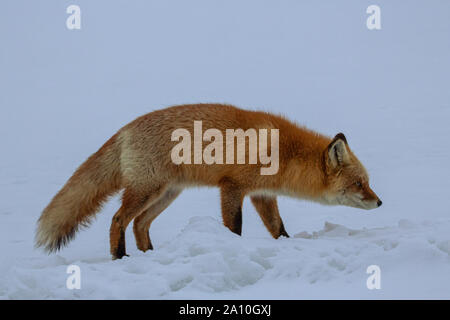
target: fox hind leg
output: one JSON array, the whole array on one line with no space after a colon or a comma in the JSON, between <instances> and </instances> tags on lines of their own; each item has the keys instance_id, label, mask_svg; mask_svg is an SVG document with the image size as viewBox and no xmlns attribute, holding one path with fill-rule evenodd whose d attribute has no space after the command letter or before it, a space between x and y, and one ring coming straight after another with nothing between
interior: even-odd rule
<instances>
[{"instance_id":1,"label":"fox hind leg","mask_svg":"<svg viewBox=\"0 0 450 320\"><path fill-rule=\"evenodd\" d=\"M130 221L150 207L152 203L159 199L164 190L162 186L151 188L151 192L146 193L134 191L133 189L127 188L124 192L122 199L122 205L113 218L110 229L110 248L113 259L119 259L126 255L125 238L125 231Z\"/></svg>"},{"instance_id":2,"label":"fox hind leg","mask_svg":"<svg viewBox=\"0 0 450 320\"><path fill-rule=\"evenodd\" d=\"M279 213L276 197L265 196L261 196L252 196L251 200L256 210L260 216L263 222L267 229L275 239L279 238L281 236L289 237L284 227L284 225Z\"/></svg>"},{"instance_id":3,"label":"fox hind leg","mask_svg":"<svg viewBox=\"0 0 450 320\"><path fill-rule=\"evenodd\" d=\"M145 211L134 219L133 228L134 233L138 249L142 251L153 250L153 247L150 238L149 233L149 229L153 220L157 218L159 214L163 212L177 197L181 193L181 189L170 188L156 201Z\"/></svg>"}]
</instances>

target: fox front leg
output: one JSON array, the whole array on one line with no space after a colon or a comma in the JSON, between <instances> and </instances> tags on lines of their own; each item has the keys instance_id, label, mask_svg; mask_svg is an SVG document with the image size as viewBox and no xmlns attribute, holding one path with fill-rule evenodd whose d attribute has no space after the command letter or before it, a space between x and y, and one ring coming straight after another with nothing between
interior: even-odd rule
<instances>
[{"instance_id":1,"label":"fox front leg","mask_svg":"<svg viewBox=\"0 0 450 320\"><path fill-rule=\"evenodd\" d=\"M230 229L233 232L241 236L242 228L242 206L244 195L243 191L238 184L231 180L226 178L222 178L220 182L221 201L221 205L222 215L224 225Z\"/></svg>"},{"instance_id":2,"label":"fox front leg","mask_svg":"<svg viewBox=\"0 0 450 320\"><path fill-rule=\"evenodd\" d=\"M278 209L276 197L265 196L261 196L252 196L251 200L256 210L260 216L263 222L267 229L276 240L281 236L289 237L286 231Z\"/></svg>"}]
</instances>

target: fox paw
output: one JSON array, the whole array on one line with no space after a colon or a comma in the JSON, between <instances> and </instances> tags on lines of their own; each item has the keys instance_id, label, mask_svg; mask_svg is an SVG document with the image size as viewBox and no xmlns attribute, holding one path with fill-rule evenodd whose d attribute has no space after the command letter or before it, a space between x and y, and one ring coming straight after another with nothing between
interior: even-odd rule
<instances>
[{"instance_id":1,"label":"fox paw","mask_svg":"<svg viewBox=\"0 0 450 320\"><path fill-rule=\"evenodd\" d=\"M113 255L112 260L122 259L124 256L129 257L129 255L125 253L123 254L117 255Z\"/></svg>"}]
</instances>

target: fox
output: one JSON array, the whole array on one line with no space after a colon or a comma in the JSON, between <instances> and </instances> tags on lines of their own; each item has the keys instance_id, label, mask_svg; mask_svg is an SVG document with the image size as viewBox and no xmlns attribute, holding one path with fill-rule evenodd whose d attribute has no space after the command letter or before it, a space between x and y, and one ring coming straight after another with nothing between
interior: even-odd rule
<instances>
[{"instance_id":1,"label":"fox","mask_svg":"<svg viewBox=\"0 0 450 320\"><path fill-rule=\"evenodd\" d=\"M152 223L186 188L206 186L219 188L223 224L233 233L241 236L243 199L248 196L266 228L273 238L289 237L279 212L277 201L279 195L316 202L326 205L340 205L369 210L381 206L382 202L369 185L369 177L366 169L351 150L344 134L339 132L333 138L316 132L289 120L284 116L262 111L245 110L232 105L203 103L180 105L154 111L137 118L120 129L79 167L46 207L38 220L35 241L36 247L42 247L49 253L58 251L72 240L79 229L88 226L110 196L122 191L120 207L113 217L110 228L110 251L113 260L127 256L125 242L125 232L131 220L137 247L140 251L154 250L148 231ZM201 120L204 129L213 128L223 133L228 129L277 129L279 133L278 144L278 169L276 173L267 175L261 174L262 163L177 163L171 157L172 150L177 142L172 139L172 133L181 127L192 135L194 131L194 122ZM266 151L274 153L274 146L268 146ZM250 149L249 142L245 139L246 148Z\"/></svg>"}]
</instances>

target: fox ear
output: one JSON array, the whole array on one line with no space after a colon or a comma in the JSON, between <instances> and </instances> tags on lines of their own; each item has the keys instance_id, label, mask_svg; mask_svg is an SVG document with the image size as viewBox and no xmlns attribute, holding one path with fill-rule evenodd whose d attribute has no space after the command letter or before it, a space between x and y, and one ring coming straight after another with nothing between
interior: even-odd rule
<instances>
[{"instance_id":1,"label":"fox ear","mask_svg":"<svg viewBox=\"0 0 450 320\"><path fill-rule=\"evenodd\" d=\"M349 153L347 147L348 146L347 141L343 133L338 133L331 142L328 147L328 160L330 165L334 168L341 166L346 163L349 163L350 158Z\"/></svg>"}]
</instances>

